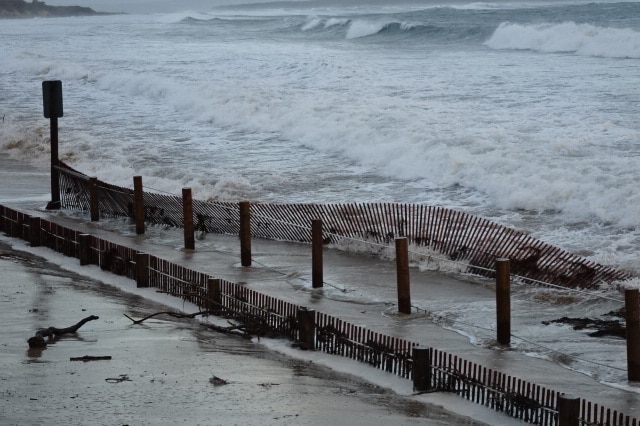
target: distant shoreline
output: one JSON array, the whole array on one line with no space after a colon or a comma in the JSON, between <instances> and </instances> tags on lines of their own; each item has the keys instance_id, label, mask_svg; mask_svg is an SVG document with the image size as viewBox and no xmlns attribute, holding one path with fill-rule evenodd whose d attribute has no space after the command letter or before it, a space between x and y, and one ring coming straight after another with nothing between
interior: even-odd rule
<instances>
[{"instance_id":1,"label":"distant shoreline","mask_svg":"<svg viewBox=\"0 0 640 426\"><path fill-rule=\"evenodd\" d=\"M46 17L92 16L105 15L113 15L116 13L102 12L98 12L88 7L74 6L51 6L42 1L34 0L27 2L23 0L0 0L0 19L5 18L23 18Z\"/></svg>"}]
</instances>

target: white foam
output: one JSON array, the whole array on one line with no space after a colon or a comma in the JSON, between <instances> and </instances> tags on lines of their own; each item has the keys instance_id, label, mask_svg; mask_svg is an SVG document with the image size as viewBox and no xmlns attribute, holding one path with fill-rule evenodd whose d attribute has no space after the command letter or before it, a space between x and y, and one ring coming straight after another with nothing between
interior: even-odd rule
<instances>
[{"instance_id":1,"label":"white foam","mask_svg":"<svg viewBox=\"0 0 640 426\"><path fill-rule=\"evenodd\" d=\"M543 52L573 52L581 55L616 58L640 58L640 33L631 29L617 28L603 28L588 24L577 24L573 22L566 22L558 24L542 24L528 25L509 23L502 23L485 44L493 49L528 49Z\"/></svg>"}]
</instances>

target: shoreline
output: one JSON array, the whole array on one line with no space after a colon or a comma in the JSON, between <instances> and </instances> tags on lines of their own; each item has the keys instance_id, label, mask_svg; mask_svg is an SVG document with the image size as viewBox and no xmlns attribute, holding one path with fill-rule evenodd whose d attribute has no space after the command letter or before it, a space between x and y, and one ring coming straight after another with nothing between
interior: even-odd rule
<instances>
[{"instance_id":1,"label":"shoreline","mask_svg":"<svg viewBox=\"0 0 640 426\"><path fill-rule=\"evenodd\" d=\"M77 213L69 217L60 212L42 210L48 196L48 174L29 174L31 167L16 167L16 163L11 163L8 168L12 177L21 176L25 178L22 188L8 187L4 189L2 198L21 209L54 219L64 226L78 228L84 232L129 242L146 251L157 252L164 258L177 261L199 269L216 271L216 275L236 282L243 281L248 287L299 303L316 305L317 309L347 320L362 322L381 332L402 332L405 337L432 344L438 348L509 374L540 384L548 388L573 393L637 418L635 401L640 401L640 395L634 391L609 388L580 373L573 372L553 362L529 357L517 351L501 351L479 347L469 342L469 338L430 321L399 322L385 314L386 304L357 303L357 313L339 294L328 288L318 294L306 291L299 281L300 261L306 263L298 244L257 240L255 246L256 266L248 269L238 268L237 237L211 235L212 241L201 241L202 246L196 252L188 253L179 248L180 232L159 227L151 227L145 236L134 236L130 224L116 221L88 222L86 217ZM356 288L362 285L369 291L375 283L370 280L374 276L387 287L389 266L379 260L331 251L327 260L332 266L328 281L348 283ZM472 290L468 296L475 300L482 294L489 297L493 293L491 289L457 281L438 273L421 272L415 278L416 290L427 290L427 295L417 296L421 298L458 297ZM60 257L43 248L31 248L22 242L22 250L55 255L56 263L64 264L109 284L115 279L103 275L99 268L83 269L72 259ZM477 405L480 412L473 416L481 421L486 416L496 415L490 409ZM454 396L451 411L464 415L457 407L464 405L464 400ZM501 424L518 421L499 415ZM133 291L131 281L127 280L125 291ZM31 188L32 199L25 195L24 188ZM145 297L156 294L148 291ZM69 324L50 324L63 327ZM356 273L367 270L367 275ZM275 271L277 276L268 278ZM437 398L444 395L430 394ZM173 303L181 303L177 298Z\"/></svg>"}]
</instances>

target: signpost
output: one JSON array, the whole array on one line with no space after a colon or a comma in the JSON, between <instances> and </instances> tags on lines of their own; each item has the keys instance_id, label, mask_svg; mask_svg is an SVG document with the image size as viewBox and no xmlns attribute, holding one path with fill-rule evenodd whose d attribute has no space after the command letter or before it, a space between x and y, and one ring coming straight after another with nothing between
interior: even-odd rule
<instances>
[{"instance_id":1,"label":"signpost","mask_svg":"<svg viewBox=\"0 0 640 426\"><path fill-rule=\"evenodd\" d=\"M43 97L44 117L50 119L51 169L51 200L47 205L46 209L57 209L61 208L60 199L59 176L57 168L59 166L58 143L58 118L63 116L62 82L58 80L42 81Z\"/></svg>"}]
</instances>

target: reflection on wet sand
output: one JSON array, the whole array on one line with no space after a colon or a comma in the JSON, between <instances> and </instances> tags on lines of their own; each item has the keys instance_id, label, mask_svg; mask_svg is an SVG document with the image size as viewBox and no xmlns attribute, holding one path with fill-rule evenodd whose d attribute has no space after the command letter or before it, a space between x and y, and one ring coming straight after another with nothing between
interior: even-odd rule
<instances>
[{"instance_id":1,"label":"reflection on wet sand","mask_svg":"<svg viewBox=\"0 0 640 426\"><path fill-rule=\"evenodd\" d=\"M471 425L480 423L456 415L434 406L407 398L353 376L341 374L309 361L288 358L247 339L212 332L191 319L153 319L135 326L122 314L139 317L168 308L138 297L123 293L112 287L64 271L36 257L14 253L0 242L0 251L13 257L0 256L0 273L5 279L0 301L0 320L5 326L0 359L0 423L5 424L294 424L348 424L357 425L384 424ZM59 324L72 324L90 314L101 318L86 324L74 334L57 339L44 348L28 348L26 341L37 329ZM96 362L70 362L70 358L83 356L112 356L111 360ZM223 381L225 385L216 385L216 378Z\"/></svg>"}]
</instances>

